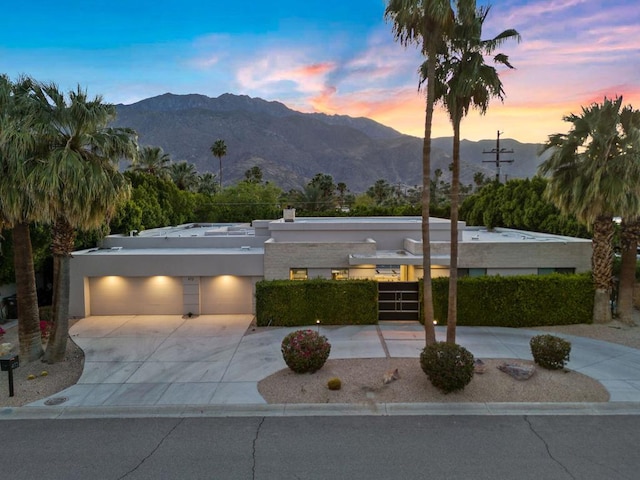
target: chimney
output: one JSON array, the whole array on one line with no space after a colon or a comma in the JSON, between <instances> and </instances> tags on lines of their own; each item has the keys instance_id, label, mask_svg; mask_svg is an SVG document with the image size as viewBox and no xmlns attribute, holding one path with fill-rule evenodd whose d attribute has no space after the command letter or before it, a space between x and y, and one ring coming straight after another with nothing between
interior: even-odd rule
<instances>
[{"instance_id":1,"label":"chimney","mask_svg":"<svg viewBox=\"0 0 640 480\"><path fill-rule=\"evenodd\" d=\"M285 222L294 222L295 220L295 209L289 206L283 210L283 217Z\"/></svg>"}]
</instances>

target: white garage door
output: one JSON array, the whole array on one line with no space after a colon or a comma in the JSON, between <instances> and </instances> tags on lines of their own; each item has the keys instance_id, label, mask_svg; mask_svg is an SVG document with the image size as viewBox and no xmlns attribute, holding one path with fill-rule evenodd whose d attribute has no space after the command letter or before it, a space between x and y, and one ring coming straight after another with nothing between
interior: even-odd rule
<instances>
[{"instance_id":1,"label":"white garage door","mask_svg":"<svg viewBox=\"0 0 640 480\"><path fill-rule=\"evenodd\" d=\"M201 305L201 314L248 314L253 313L253 284L250 277L240 277L229 275L224 275L215 277L202 277L200 283Z\"/></svg>"},{"instance_id":2,"label":"white garage door","mask_svg":"<svg viewBox=\"0 0 640 480\"><path fill-rule=\"evenodd\" d=\"M155 315L170 314L183 314L183 290L181 278L163 276L145 277L128 277L108 276L106 277L93 277L89 279L90 305L90 311L91 315L151 314Z\"/></svg>"}]
</instances>

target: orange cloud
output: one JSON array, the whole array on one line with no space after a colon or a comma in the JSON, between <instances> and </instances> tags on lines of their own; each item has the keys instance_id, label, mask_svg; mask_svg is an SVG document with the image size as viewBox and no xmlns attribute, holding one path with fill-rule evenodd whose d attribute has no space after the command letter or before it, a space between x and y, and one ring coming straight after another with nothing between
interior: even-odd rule
<instances>
[{"instance_id":1,"label":"orange cloud","mask_svg":"<svg viewBox=\"0 0 640 480\"><path fill-rule=\"evenodd\" d=\"M335 67L334 63L328 62L321 63L317 63L305 66L291 70L290 74L296 77L316 76L323 75L332 71Z\"/></svg>"}]
</instances>

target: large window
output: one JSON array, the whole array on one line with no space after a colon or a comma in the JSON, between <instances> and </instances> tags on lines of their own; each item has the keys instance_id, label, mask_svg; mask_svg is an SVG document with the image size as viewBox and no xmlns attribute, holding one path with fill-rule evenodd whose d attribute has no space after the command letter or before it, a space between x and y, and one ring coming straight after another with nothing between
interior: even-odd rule
<instances>
[{"instance_id":1,"label":"large window","mask_svg":"<svg viewBox=\"0 0 640 480\"><path fill-rule=\"evenodd\" d=\"M375 272L375 279L381 281L399 281L401 272L400 265L377 265Z\"/></svg>"},{"instance_id":2,"label":"large window","mask_svg":"<svg viewBox=\"0 0 640 480\"><path fill-rule=\"evenodd\" d=\"M486 268L462 268L458 269L458 276L461 277L474 277L485 276L487 273Z\"/></svg>"},{"instance_id":3,"label":"large window","mask_svg":"<svg viewBox=\"0 0 640 480\"><path fill-rule=\"evenodd\" d=\"M345 280L349 279L349 269L342 269L336 268L331 270L331 276L333 280Z\"/></svg>"},{"instance_id":4,"label":"large window","mask_svg":"<svg viewBox=\"0 0 640 480\"><path fill-rule=\"evenodd\" d=\"M291 268L290 271L289 279L292 280L307 280L308 278L308 273L306 268Z\"/></svg>"}]
</instances>

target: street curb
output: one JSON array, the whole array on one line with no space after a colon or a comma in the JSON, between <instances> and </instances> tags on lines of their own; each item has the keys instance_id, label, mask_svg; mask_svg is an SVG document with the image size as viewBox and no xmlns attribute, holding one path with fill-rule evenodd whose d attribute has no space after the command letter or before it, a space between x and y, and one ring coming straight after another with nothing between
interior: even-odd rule
<instances>
[{"instance_id":1,"label":"street curb","mask_svg":"<svg viewBox=\"0 0 640 480\"><path fill-rule=\"evenodd\" d=\"M208 417L267 417L338 416L472 416L553 415L585 415L589 416L616 415L640 415L640 402L604 402L600 403L383 403L357 404L306 404L250 405L172 406L67 407L8 407L0 409L0 420L55 420L111 418L185 418Z\"/></svg>"}]
</instances>

